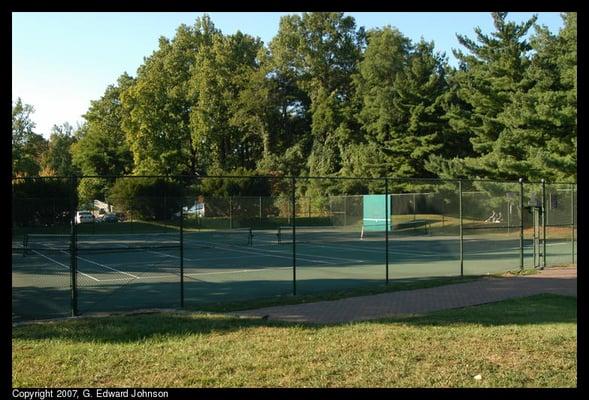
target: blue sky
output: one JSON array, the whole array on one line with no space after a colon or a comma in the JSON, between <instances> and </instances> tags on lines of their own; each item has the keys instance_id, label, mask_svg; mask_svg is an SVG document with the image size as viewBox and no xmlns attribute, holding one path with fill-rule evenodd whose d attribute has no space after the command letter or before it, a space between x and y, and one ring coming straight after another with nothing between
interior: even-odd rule
<instances>
[{"instance_id":1,"label":"blue sky","mask_svg":"<svg viewBox=\"0 0 589 400\"><path fill-rule=\"evenodd\" d=\"M134 77L145 56L150 55L157 48L159 36L172 38L179 24L192 25L197 17L204 13L181 13L177 12L153 13L144 12L64 13L50 12L39 13L12 13L12 98L21 97L24 102L36 107L32 118L36 125L36 132L48 137L52 125L68 122L74 126L83 120L81 116L88 109L91 100L100 98L109 84L113 84L122 73L127 72ZM446 52L452 65L456 65L451 50L460 47L456 39L456 33L474 38L474 28L478 26L485 32L493 31L492 20L489 13L455 12L356 12L346 14L354 17L358 26L363 26L367 29L390 25L396 27L405 35L417 42L422 37L428 41L434 41L438 51ZM215 25L227 35L239 31L259 37L266 43L277 33L280 16L293 13L254 12L248 13L215 12L209 13ZM563 25L559 13L538 13L538 23L547 26L556 34ZM520 22L531 17L534 13L509 13L508 19Z\"/></svg>"}]
</instances>

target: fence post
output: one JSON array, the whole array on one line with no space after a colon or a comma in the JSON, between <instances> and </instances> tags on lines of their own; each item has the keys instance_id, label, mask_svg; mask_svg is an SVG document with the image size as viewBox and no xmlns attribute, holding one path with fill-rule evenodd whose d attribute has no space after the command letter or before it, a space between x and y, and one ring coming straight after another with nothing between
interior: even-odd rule
<instances>
[{"instance_id":1,"label":"fence post","mask_svg":"<svg viewBox=\"0 0 589 400\"><path fill-rule=\"evenodd\" d=\"M262 208L262 196L259 196L259 216L260 226L262 226Z\"/></svg>"},{"instance_id":2,"label":"fence post","mask_svg":"<svg viewBox=\"0 0 589 400\"><path fill-rule=\"evenodd\" d=\"M524 270L524 195L523 178L519 178L520 190L520 270Z\"/></svg>"},{"instance_id":3,"label":"fence post","mask_svg":"<svg viewBox=\"0 0 589 400\"><path fill-rule=\"evenodd\" d=\"M388 180L385 176L385 254L386 276L386 285L390 284L389 283L389 221L390 217L389 208Z\"/></svg>"},{"instance_id":4,"label":"fence post","mask_svg":"<svg viewBox=\"0 0 589 400\"><path fill-rule=\"evenodd\" d=\"M71 227L70 250L70 258L71 302L72 316L76 316L79 315L78 308L77 283L77 235L76 216L77 200L76 202L77 194L77 180L75 175L71 175L71 195L70 214L71 212L70 221Z\"/></svg>"},{"instance_id":5,"label":"fence post","mask_svg":"<svg viewBox=\"0 0 589 400\"><path fill-rule=\"evenodd\" d=\"M229 228L232 229L233 229L232 212L232 197L234 196L230 196L229 201L229 220L230 218L229 224Z\"/></svg>"},{"instance_id":6,"label":"fence post","mask_svg":"<svg viewBox=\"0 0 589 400\"><path fill-rule=\"evenodd\" d=\"M541 178L542 186L542 227L543 231L542 236L542 265L541 269L546 268L546 224L547 220L546 213L546 199L545 180Z\"/></svg>"},{"instance_id":7,"label":"fence post","mask_svg":"<svg viewBox=\"0 0 589 400\"><path fill-rule=\"evenodd\" d=\"M463 237L463 221L462 190L462 181L460 178L459 182L459 225L460 259L460 276L462 277L464 274L463 268L464 264L464 260Z\"/></svg>"},{"instance_id":8,"label":"fence post","mask_svg":"<svg viewBox=\"0 0 589 400\"><path fill-rule=\"evenodd\" d=\"M291 195L292 211L292 252L293 257L292 261L293 265L293 295L296 295L296 180L295 176L292 176L292 191Z\"/></svg>"},{"instance_id":9,"label":"fence post","mask_svg":"<svg viewBox=\"0 0 589 400\"><path fill-rule=\"evenodd\" d=\"M183 206L184 202L182 201L180 204L180 302L181 308L184 308L184 240L183 229L184 221Z\"/></svg>"},{"instance_id":10,"label":"fence post","mask_svg":"<svg viewBox=\"0 0 589 400\"><path fill-rule=\"evenodd\" d=\"M571 254L572 258L571 260L573 265L575 263L574 240L575 240L574 229L574 218L575 214L574 203L574 184L571 184L571 237Z\"/></svg>"},{"instance_id":11,"label":"fence post","mask_svg":"<svg viewBox=\"0 0 589 400\"><path fill-rule=\"evenodd\" d=\"M344 195L344 226L345 226L349 225L347 223L348 205L348 195Z\"/></svg>"}]
</instances>

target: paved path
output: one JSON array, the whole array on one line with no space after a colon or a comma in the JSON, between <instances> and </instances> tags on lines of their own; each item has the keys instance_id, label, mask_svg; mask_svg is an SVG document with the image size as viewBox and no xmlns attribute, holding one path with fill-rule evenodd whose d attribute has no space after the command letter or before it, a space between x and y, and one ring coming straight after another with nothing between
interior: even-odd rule
<instances>
[{"instance_id":1,"label":"paved path","mask_svg":"<svg viewBox=\"0 0 589 400\"><path fill-rule=\"evenodd\" d=\"M261 317L265 316L269 319L296 322L327 323L337 323L375 319L402 314L421 314L444 309L457 308L499 301L511 298L522 297L543 293L549 293L573 296L577 296L577 272L575 268L550 268L534 275L499 278L490 277L470 282L429 288L394 292L313 303L270 307L241 311L234 314L244 317Z\"/></svg>"}]
</instances>

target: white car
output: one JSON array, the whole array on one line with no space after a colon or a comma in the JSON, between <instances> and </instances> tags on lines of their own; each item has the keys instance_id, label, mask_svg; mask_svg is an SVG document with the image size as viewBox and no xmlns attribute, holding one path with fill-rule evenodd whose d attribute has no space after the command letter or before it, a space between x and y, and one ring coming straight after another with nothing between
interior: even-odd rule
<instances>
[{"instance_id":1,"label":"white car","mask_svg":"<svg viewBox=\"0 0 589 400\"><path fill-rule=\"evenodd\" d=\"M75 220L76 224L87 223L92 223L94 222L94 218L93 214L89 211L77 211L76 213Z\"/></svg>"}]
</instances>

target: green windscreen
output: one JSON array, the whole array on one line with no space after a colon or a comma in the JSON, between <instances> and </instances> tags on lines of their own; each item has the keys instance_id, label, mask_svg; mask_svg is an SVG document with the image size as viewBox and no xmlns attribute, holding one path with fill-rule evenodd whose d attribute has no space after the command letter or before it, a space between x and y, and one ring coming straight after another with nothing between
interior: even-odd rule
<instances>
[{"instance_id":1,"label":"green windscreen","mask_svg":"<svg viewBox=\"0 0 589 400\"><path fill-rule=\"evenodd\" d=\"M363 231L384 231L388 222L390 231L392 228L390 216L388 216L387 216L385 200L387 195L363 195ZM389 199L389 205L388 210L390 215L392 203Z\"/></svg>"}]
</instances>

